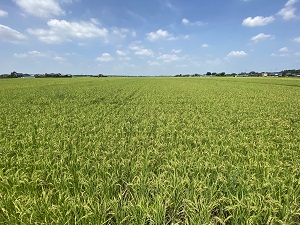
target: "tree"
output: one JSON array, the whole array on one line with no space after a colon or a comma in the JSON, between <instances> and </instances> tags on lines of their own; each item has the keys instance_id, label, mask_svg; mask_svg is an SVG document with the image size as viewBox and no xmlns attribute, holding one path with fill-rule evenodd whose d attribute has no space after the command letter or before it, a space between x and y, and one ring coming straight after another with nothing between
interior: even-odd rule
<instances>
[{"instance_id":1,"label":"tree","mask_svg":"<svg viewBox=\"0 0 300 225\"><path fill-rule=\"evenodd\" d=\"M17 77L17 73L18 72L15 71L11 72L10 78L11 77L12 78L16 78Z\"/></svg>"},{"instance_id":2,"label":"tree","mask_svg":"<svg viewBox=\"0 0 300 225\"><path fill-rule=\"evenodd\" d=\"M206 74L207 76L211 76L213 74L211 72L207 72Z\"/></svg>"}]
</instances>

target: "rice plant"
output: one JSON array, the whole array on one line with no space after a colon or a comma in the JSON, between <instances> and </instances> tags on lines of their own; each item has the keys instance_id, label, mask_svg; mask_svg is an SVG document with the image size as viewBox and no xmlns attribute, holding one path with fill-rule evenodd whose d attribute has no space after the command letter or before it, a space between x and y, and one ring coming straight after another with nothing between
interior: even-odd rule
<instances>
[{"instance_id":1,"label":"rice plant","mask_svg":"<svg viewBox=\"0 0 300 225\"><path fill-rule=\"evenodd\" d=\"M0 103L1 109L0 132L0 224L300 224L300 79L256 78L76 78L70 79L4 79L0 81Z\"/></svg>"}]
</instances>

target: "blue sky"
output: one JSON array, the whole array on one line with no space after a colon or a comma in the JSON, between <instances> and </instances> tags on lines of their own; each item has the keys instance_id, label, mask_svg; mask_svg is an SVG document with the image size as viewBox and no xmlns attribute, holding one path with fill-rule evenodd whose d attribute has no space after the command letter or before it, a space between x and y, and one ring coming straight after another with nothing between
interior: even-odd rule
<instances>
[{"instance_id":1,"label":"blue sky","mask_svg":"<svg viewBox=\"0 0 300 225\"><path fill-rule=\"evenodd\" d=\"M154 75L169 75L193 73L219 72L270 71L300 68L300 1L296 0L155 0L148 1L144 0L38 0L1 0L0 5L0 74L15 71L27 73L45 73L56 72L76 74Z\"/></svg>"}]
</instances>

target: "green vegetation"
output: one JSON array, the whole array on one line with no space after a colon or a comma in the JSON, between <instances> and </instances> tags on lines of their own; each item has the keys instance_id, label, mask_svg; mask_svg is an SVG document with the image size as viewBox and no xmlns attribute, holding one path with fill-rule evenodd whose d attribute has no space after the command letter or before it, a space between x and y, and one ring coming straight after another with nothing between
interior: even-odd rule
<instances>
[{"instance_id":1,"label":"green vegetation","mask_svg":"<svg viewBox=\"0 0 300 225\"><path fill-rule=\"evenodd\" d=\"M61 79L3 79L0 83L0 103L1 109L0 132L0 224L239 224L300 224L300 79L274 78L111 78L95 79L91 78Z\"/></svg>"}]
</instances>

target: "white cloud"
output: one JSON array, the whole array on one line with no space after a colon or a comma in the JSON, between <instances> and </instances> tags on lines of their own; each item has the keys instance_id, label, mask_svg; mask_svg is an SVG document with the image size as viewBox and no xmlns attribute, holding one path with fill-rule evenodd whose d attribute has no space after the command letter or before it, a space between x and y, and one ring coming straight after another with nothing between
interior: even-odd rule
<instances>
[{"instance_id":1,"label":"white cloud","mask_svg":"<svg viewBox=\"0 0 300 225\"><path fill-rule=\"evenodd\" d=\"M178 53L182 52L182 50L178 50L174 49L171 51L174 53Z\"/></svg>"},{"instance_id":2,"label":"white cloud","mask_svg":"<svg viewBox=\"0 0 300 225\"><path fill-rule=\"evenodd\" d=\"M204 48L208 48L210 46L207 44L202 44L201 47Z\"/></svg>"},{"instance_id":3,"label":"white cloud","mask_svg":"<svg viewBox=\"0 0 300 225\"><path fill-rule=\"evenodd\" d=\"M117 55L122 56L126 56L126 53L120 50L117 50L116 53Z\"/></svg>"},{"instance_id":4,"label":"white cloud","mask_svg":"<svg viewBox=\"0 0 300 225\"><path fill-rule=\"evenodd\" d=\"M64 10L60 7L59 2L56 0L13 0L20 8L28 14L33 16L47 18L52 16L56 16L63 15L65 14Z\"/></svg>"},{"instance_id":5,"label":"white cloud","mask_svg":"<svg viewBox=\"0 0 300 225\"><path fill-rule=\"evenodd\" d=\"M81 1L82 0L58 0L62 3L67 3L68 4Z\"/></svg>"},{"instance_id":6,"label":"white cloud","mask_svg":"<svg viewBox=\"0 0 300 225\"><path fill-rule=\"evenodd\" d=\"M295 16L296 10L297 9L293 6L299 1L297 0L288 0L284 7L284 8L281 9L277 14L277 15L282 16L282 17L284 20L288 20L297 18L296 14Z\"/></svg>"},{"instance_id":7,"label":"white cloud","mask_svg":"<svg viewBox=\"0 0 300 225\"><path fill-rule=\"evenodd\" d=\"M288 52L290 50L286 47L282 47L284 48L280 48L279 51L280 52Z\"/></svg>"},{"instance_id":8,"label":"white cloud","mask_svg":"<svg viewBox=\"0 0 300 225\"><path fill-rule=\"evenodd\" d=\"M231 57L244 57L248 55L246 52L242 51L232 51L226 56Z\"/></svg>"},{"instance_id":9,"label":"white cloud","mask_svg":"<svg viewBox=\"0 0 300 225\"><path fill-rule=\"evenodd\" d=\"M135 54L138 55L144 55L149 56L153 55L153 54L152 50L148 49L140 49L136 51Z\"/></svg>"},{"instance_id":10,"label":"white cloud","mask_svg":"<svg viewBox=\"0 0 300 225\"><path fill-rule=\"evenodd\" d=\"M298 2L298 0L288 0L288 1L285 5L286 7L290 7L294 5L294 4Z\"/></svg>"},{"instance_id":11,"label":"white cloud","mask_svg":"<svg viewBox=\"0 0 300 225\"><path fill-rule=\"evenodd\" d=\"M275 53L272 53L271 56L278 57L286 57L291 55L288 53L289 51L288 47L284 47L279 49L278 50L279 54Z\"/></svg>"},{"instance_id":12,"label":"white cloud","mask_svg":"<svg viewBox=\"0 0 300 225\"><path fill-rule=\"evenodd\" d=\"M13 56L17 58L38 59L42 58L51 59L59 62L63 62L66 61L66 58L60 56L53 52L40 52L35 50L24 53L14 53ZM65 55L70 55L70 53L66 53Z\"/></svg>"},{"instance_id":13,"label":"white cloud","mask_svg":"<svg viewBox=\"0 0 300 225\"><path fill-rule=\"evenodd\" d=\"M43 42L51 44L57 44L61 43L65 41L69 41L69 39L65 39L67 38L60 34L58 34L52 30L34 29L27 29L28 33L33 35L37 36L38 39Z\"/></svg>"},{"instance_id":14,"label":"white cloud","mask_svg":"<svg viewBox=\"0 0 300 225\"><path fill-rule=\"evenodd\" d=\"M269 34L268 34L261 33L251 38L251 42L252 41L256 43L263 40L270 38L273 38L273 36Z\"/></svg>"},{"instance_id":15,"label":"white cloud","mask_svg":"<svg viewBox=\"0 0 300 225\"><path fill-rule=\"evenodd\" d=\"M96 61L104 62L108 62L113 60L113 59L109 53L103 53L101 56L96 58Z\"/></svg>"},{"instance_id":16,"label":"white cloud","mask_svg":"<svg viewBox=\"0 0 300 225\"><path fill-rule=\"evenodd\" d=\"M114 35L119 37L123 39L127 37L128 35L132 37L136 37L136 32L126 28L120 28L114 27L112 28L111 29L111 33Z\"/></svg>"},{"instance_id":17,"label":"white cloud","mask_svg":"<svg viewBox=\"0 0 300 225\"><path fill-rule=\"evenodd\" d=\"M62 62L66 60L64 57L56 56L53 58L56 62L57 61Z\"/></svg>"},{"instance_id":18,"label":"white cloud","mask_svg":"<svg viewBox=\"0 0 300 225\"><path fill-rule=\"evenodd\" d=\"M136 42L132 42L128 47L129 49L137 51L135 50L139 50L143 48L143 47L139 45L141 43L137 41Z\"/></svg>"},{"instance_id":19,"label":"white cloud","mask_svg":"<svg viewBox=\"0 0 300 225\"><path fill-rule=\"evenodd\" d=\"M183 17L182 22L183 24L188 25L190 23L188 19L184 18Z\"/></svg>"},{"instance_id":20,"label":"white cloud","mask_svg":"<svg viewBox=\"0 0 300 225\"><path fill-rule=\"evenodd\" d=\"M154 55L153 51L150 49L144 48L141 44L140 46L141 42L137 41L134 42L133 42L127 47L135 52L134 53L134 54L144 56L142 55L146 56L150 56Z\"/></svg>"},{"instance_id":21,"label":"white cloud","mask_svg":"<svg viewBox=\"0 0 300 225\"><path fill-rule=\"evenodd\" d=\"M298 37L294 39L295 42L299 42L300 44L300 37Z\"/></svg>"},{"instance_id":22,"label":"white cloud","mask_svg":"<svg viewBox=\"0 0 300 225\"><path fill-rule=\"evenodd\" d=\"M21 58L27 58L32 57L30 58L42 57L46 56L45 54L38 51L30 51L26 53L14 53L14 57Z\"/></svg>"},{"instance_id":23,"label":"white cloud","mask_svg":"<svg viewBox=\"0 0 300 225\"><path fill-rule=\"evenodd\" d=\"M37 36L38 39L43 42L51 44L56 44L60 43L64 41L67 41L62 36L51 30L35 29L29 29L26 31L30 34Z\"/></svg>"},{"instance_id":24,"label":"white cloud","mask_svg":"<svg viewBox=\"0 0 300 225\"><path fill-rule=\"evenodd\" d=\"M26 36L15 30L7 26L3 25L0 24L0 41L3 40L1 41L9 42L17 44L22 42L26 40Z\"/></svg>"},{"instance_id":25,"label":"white cloud","mask_svg":"<svg viewBox=\"0 0 300 225\"><path fill-rule=\"evenodd\" d=\"M160 56L156 59L163 60L165 62L169 62L176 61L180 59L177 55L173 54L164 54Z\"/></svg>"},{"instance_id":26,"label":"white cloud","mask_svg":"<svg viewBox=\"0 0 300 225\"><path fill-rule=\"evenodd\" d=\"M93 23L88 21L88 22L83 21L79 22L70 22L63 20L52 19L47 22L48 27L49 25L49 30L39 29L28 29L27 31L31 34L36 36L42 41L48 43L60 43L66 41L70 41L70 38L76 38L83 39L88 38L103 37L107 37L109 31L105 28L100 28Z\"/></svg>"},{"instance_id":27,"label":"white cloud","mask_svg":"<svg viewBox=\"0 0 300 225\"><path fill-rule=\"evenodd\" d=\"M292 7L290 8L285 8L281 9L278 13L278 15L282 16L284 20L288 20L296 18L295 12L296 10L297 9Z\"/></svg>"},{"instance_id":28,"label":"white cloud","mask_svg":"<svg viewBox=\"0 0 300 225\"><path fill-rule=\"evenodd\" d=\"M6 17L8 14L6 11L0 9L0 17Z\"/></svg>"},{"instance_id":29,"label":"white cloud","mask_svg":"<svg viewBox=\"0 0 300 225\"><path fill-rule=\"evenodd\" d=\"M151 41L155 41L160 39L167 40L173 40L175 39L173 35L174 34L172 34L167 31L160 29L155 32L151 32L146 34L147 35L147 39Z\"/></svg>"},{"instance_id":30,"label":"white cloud","mask_svg":"<svg viewBox=\"0 0 300 225\"><path fill-rule=\"evenodd\" d=\"M186 40L190 39L190 36L189 35L185 35L184 37L183 35L183 39L187 39Z\"/></svg>"},{"instance_id":31,"label":"white cloud","mask_svg":"<svg viewBox=\"0 0 300 225\"><path fill-rule=\"evenodd\" d=\"M276 57L286 57L290 55L285 53L278 54L272 53L271 56Z\"/></svg>"},{"instance_id":32,"label":"white cloud","mask_svg":"<svg viewBox=\"0 0 300 225\"><path fill-rule=\"evenodd\" d=\"M274 21L276 19L272 16L268 17L257 16L253 18L251 17L249 17L245 19L244 20L242 24L242 25L250 27L263 26L265 26Z\"/></svg>"},{"instance_id":33,"label":"white cloud","mask_svg":"<svg viewBox=\"0 0 300 225\"><path fill-rule=\"evenodd\" d=\"M192 22L191 23L188 19L184 18L183 17L182 22L184 25L195 26L201 26L205 25L205 23L200 21Z\"/></svg>"},{"instance_id":34,"label":"white cloud","mask_svg":"<svg viewBox=\"0 0 300 225\"><path fill-rule=\"evenodd\" d=\"M82 38L92 38L101 36L104 37L107 35L107 29L103 28L102 29L98 28L95 24L88 22L70 22L63 20L52 19L47 23L51 30L73 37Z\"/></svg>"}]
</instances>

